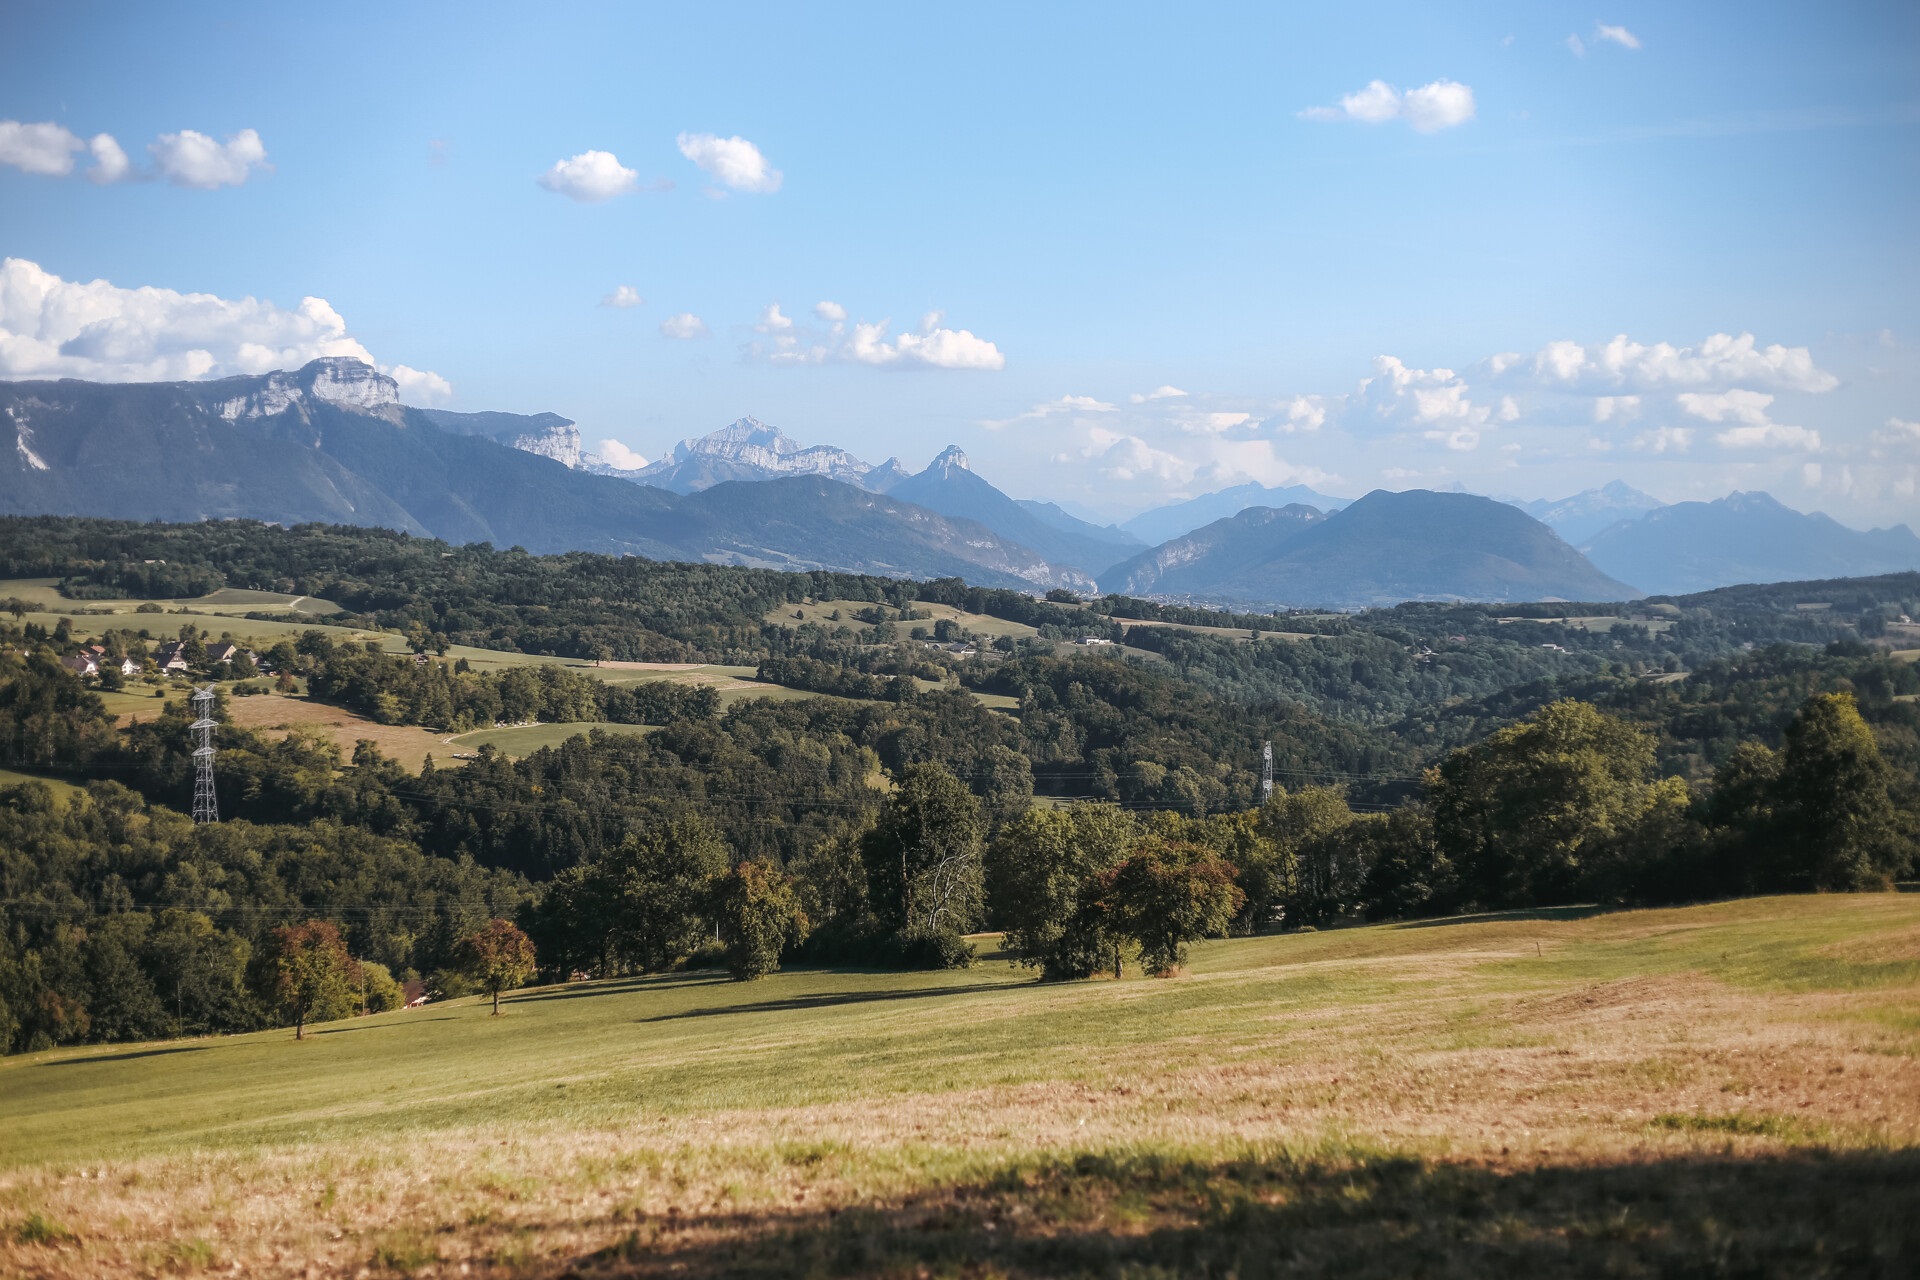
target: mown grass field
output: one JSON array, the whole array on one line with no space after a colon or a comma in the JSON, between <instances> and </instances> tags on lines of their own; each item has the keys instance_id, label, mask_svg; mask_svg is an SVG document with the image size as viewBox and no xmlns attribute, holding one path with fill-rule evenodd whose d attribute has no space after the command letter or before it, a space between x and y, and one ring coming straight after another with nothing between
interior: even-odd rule
<instances>
[{"instance_id":1,"label":"mown grass field","mask_svg":"<svg viewBox=\"0 0 1920 1280\"><path fill-rule=\"evenodd\" d=\"M804 970L737 985L703 972L521 992L497 1021L473 1000L333 1024L297 1044L286 1031L206 1041L54 1051L0 1064L0 1273L69 1276L236 1269L250 1275L952 1274L1902 1275L1920 1245L1920 895L1764 899L1667 911L1543 913L1203 943L1178 979L1043 985L991 956L969 971L929 974Z\"/></svg>"}]
</instances>

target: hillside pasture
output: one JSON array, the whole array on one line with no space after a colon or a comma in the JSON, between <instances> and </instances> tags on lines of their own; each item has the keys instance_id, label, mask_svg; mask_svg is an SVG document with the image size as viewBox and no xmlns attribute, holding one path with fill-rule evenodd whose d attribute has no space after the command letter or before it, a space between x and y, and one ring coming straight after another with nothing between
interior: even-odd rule
<instances>
[{"instance_id":1,"label":"hillside pasture","mask_svg":"<svg viewBox=\"0 0 1920 1280\"><path fill-rule=\"evenodd\" d=\"M416 726L384 725L347 709L298 697L269 693L228 699L228 707L233 724L274 738L297 728L316 730L339 747L343 759L350 759L359 740L371 740L382 754L417 773L430 753L441 766L450 762L454 748L447 745L444 736Z\"/></svg>"},{"instance_id":2,"label":"hillside pasture","mask_svg":"<svg viewBox=\"0 0 1920 1280\"><path fill-rule=\"evenodd\" d=\"M700 971L521 991L495 1020L473 999L325 1025L300 1044L286 1030L201 1041L59 1050L0 1061L0 1272L68 1276L218 1269L263 1276L441 1274L532 1276L664 1274L978 1275L1267 1274L1901 1274L1920 1242L1920 895L1772 898L1642 913L1569 909L1202 943L1180 977L1042 985L997 957L944 974L795 969L746 985Z\"/></svg>"},{"instance_id":3,"label":"hillside pasture","mask_svg":"<svg viewBox=\"0 0 1920 1280\"><path fill-rule=\"evenodd\" d=\"M462 753L472 753L483 745L490 745L503 754L514 757L527 757L546 747L558 746L572 738L598 731L613 734L645 735L658 729L654 726L597 721L523 725L478 730L445 739L449 749Z\"/></svg>"},{"instance_id":4,"label":"hillside pasture","mask_svg":"<svg viewBox=\"0 0 1920 1280\"><path fill-rule=\"evenodd\" d=\"M971 613L945 604L917 601L911 605L913 611L929 617L894 623L904 637L915 627L932 628L936 621L949 620L977 635L988 637L1032 638L1038 635L1038 628L989 615ZM794 630L807 623L816 623L830 629L840 627L857 630L870 625L854 619L858 611L874 607L870 601L825 600L812 603L783 605L768 612L765 621ZM831 621L831 615L837 611L842 615L839 622Z\"/></svg>"},{"instance_id":5,"label":"hillside pasture","mask_svg":"<svg viewBox=\"0 0 1920 1280\"><path fill-rule=\"evenodd\" d=\"M185 612L205 615L244 614L250 612L284 612L293 617L320 617L341 612L339 605L314 597L239 588L223 588L199 597L176 599L113 598L97 599L71 599L58 592L59 579L51 578L0 580L0 598L14 597L37 607L35 612L58 616L73 616L73 610L134 614L143 605L154 605L169 613Z\"/></svg>"}]
</instances>

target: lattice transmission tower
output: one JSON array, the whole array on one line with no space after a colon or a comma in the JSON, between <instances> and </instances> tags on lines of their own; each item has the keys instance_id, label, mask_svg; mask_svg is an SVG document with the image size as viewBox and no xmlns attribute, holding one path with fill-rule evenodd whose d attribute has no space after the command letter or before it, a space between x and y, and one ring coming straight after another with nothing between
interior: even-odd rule
<instances>
[{"instance_id":1,"label":"lattice transmission tower","mask_svg":"<svg viewBox=\"0 0 1920 1280\"><path fill-rule=\"evenodd\" d=\"M1271 798L1274 784L1273 757L1271 742L1267 741L1263 743L1262 759L1261 800L1263 805Z\"/></svg>"},{"instance_id":2,"label":"lattice transmission tower","mask_svg":"<svg viewBox=\"0 0 1920 1280\"><path fill-rule=\"evenodd\" d=\"M214 685L194 691L189 701L190 710L195 717L190 727L194 735L195 746L193 752L196 771L192 816L195 824L214 823L219 821L214 776L214 757L213 734L218 724L213 715L215 698Z\"/></svg>"}]
</instances>

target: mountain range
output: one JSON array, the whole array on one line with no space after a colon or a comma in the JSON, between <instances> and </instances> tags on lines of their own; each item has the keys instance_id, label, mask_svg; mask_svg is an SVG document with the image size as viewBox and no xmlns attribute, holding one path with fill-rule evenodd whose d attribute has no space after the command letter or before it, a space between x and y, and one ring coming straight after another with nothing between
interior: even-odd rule
<instances>
[{"instance_id":1,"label":"mountain range","mask_svg":"<svg viewBox=\"0 0 1920 1280\"><path fill-rule=\"evenodd\" d=\"M582 449L577 423L558 414L460 413L401 405L394 380L353 359L321 359L295 371L186 383L0 382L0 512L188 520L238 517L379 525L458 542L483 541L541 551L590 550L661 558L922 577L957 575L982 585L1112 591L1257 604L1353 607L1412 599L1614 599L1644 591L1673 593L1736 583L1870 574L1920 568L1920 541L1904 526L1862 533L1755 494L1668 506L1619 482L1556 501L1504 502L1463 493L1377 491L1352 503L1305 488L1243 485L1144 513L1120 527L1096 524L1047 501L1012 499L977 474L957 446L911 474L894 458L876 466L832 445L804 446L753 417L684 441L653 466L619 471Z\"/></svg>"}]
</instances>

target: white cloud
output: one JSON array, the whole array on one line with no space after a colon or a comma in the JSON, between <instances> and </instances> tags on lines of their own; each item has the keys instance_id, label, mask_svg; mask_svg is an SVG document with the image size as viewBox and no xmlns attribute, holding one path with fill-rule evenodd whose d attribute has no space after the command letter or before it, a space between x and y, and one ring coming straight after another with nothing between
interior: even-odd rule
<instances>
[{"instance_id":1,"label":"white cloud","mask_svg":"<svg viewBox=\"0 0 1920 1280\"><path fill-rule=\"evenodd\" d=\"M992 342L978 337L968 330L929 326L919 333L903 333L892 339L888 339L889 322L883 321L876 324L856 324L845 347L845 358L854 362L880 367L913 367L984 371L1001 370L1005 365L1005 357Z\"/></svg>"},{"instance_id":2,"label":"white cloud","mask_svg":"<svg viewBox=\"0 0 1920 1280\"><path fill-rule=\"evenodd\" d=\"M742 347L742 358L780 364L852 363L885 368L934 368L958 370L998 370L1005 366L1005 358L995 345L967 330L944 327L940 311L926 314L918 331L890 336L890 322L846 324L842 319L833 319L829 332L800 328L774 304L763 313L753 328L770 341L756 340ZM846 313L834 304L820 304L834 309L827 315Z\"/></svg>"},{"instance_id":3,"label":"white cloud","mask_svg":"<svg viewBox=\"0 0 1920 1280\"><path fill-rule=\"evenodd\" d=\"M722 138L712 134L696 134L682 132L676 139L680 152L721 185L732 190L759 193L771 193L779 190L783 179L781 172L772 168L764 156L754 144L738 136Z\"/></svg>"},{"instance_id":4,"label":"white cloud","mask_svg":"<svg viewBox=\"0 0 1920 1280\"><path fill-rule=\"evenodd\" d=\"M1403 92L1384 81L1376 79L1358 92L1342 96L1337 107L1310 107L1298 113L1301 118L1325 122L1344 121L1377 124L1400 119L1419 132L1429 133L1462 124L1474 117L1476 106L1472 88L1455 81L1443 79Z\"/></svg>"},{"instance_id":5,"label":"white cloud","mask_svg":"<svg viewBox=\"0 0 1920 1280\"><path fill-rule=\"evenodd\" d=\"M1691 447L1693 432L1690 428L1662 426L1639 434L1631 442L1634 447L1656 454L1687 452Z\"/></svg>"},{"instance_id":6,"label":"white cloud","mask_svg":"<svg viewBox=\"0 0 1920 1280\"><path fill-rule=\"evenodd\" d=\"M1139 404L1160 400L1186 397L1189 393L1171 385L1163 385L1147 393L1135 393L1130 396L1130 403Z\"/></svg>"},{"instance_id":7,"label":"white cloud","mask_svg":"<svg viewBox=\"0 0 1920 1280\"><path fill-rule=\"evenodd\" d=\"M1593 420L1597 423L1604 423L1617 418L1624 420L1640 417L1641 397L1634 395L1620 395L1595 397L1593 404Z\"/></svg>"},{"instance_id":8,"label":"white cloud","mask_svg":"<svg viewBox=\"0 0 1920 1280\"><path fill-rule=\"evenodd\" d=\"M403 364L391 366L379 366L381 370L395 379L403 403L421 406L430 406L450 400L454 389L448 380L434 372L418 370Z\"/></svg>"},{"instance_id":9,"label":"white cloud","mask_svg":"<svg viewBox=\"0 0 1920 1280\"><path fill-rule=\"evenodd\" d=\"M64 177L74 173L76 154L84 151L93 159L86 176L96 184L106 185L138 177L159 177L179 186L206 189L242 185L256 169L267 168L265 148L257 132L249 128L228 136L224 143L190 129L161 135L147 147L155 162L153 170L138 174L121 144L110 134L100 133L85 141L63 126L51 122L29 123L0 119L0 162L40 176Z\"/></svg>"},{"instance_id":10,"label":"white cloud","mask_svg":"<svg viewBox=\"0 0 1920 1280\"><path fill-rule=\"evenodd\" d=\"M1395 356L1383 355L1374 358L1375 374L1360 383L1358 403L1367 421L1394 430L1424 429L1430 439L1444 440L1451 449L1469 449L1478 443L1477 429L1489 425L1495 418L1495 407L1473 401L1467 382L1450 368L1412 369ZM1504 402L1500 407L1503 420L1517 415L1517 409Z\"/></svg>"},{"instance_id":11,"label":"white cloud","mask_svg":"<svg viewBox=\"0 0 1920 1280\"><path fill-rule=\"evenodd\" d=\"M1569 34L1566 39L1566 47L1577 57L1584 57L1586 50L1585 43L1578 34Z\"/></svg>"},{"instance_id":12,"label":"white cloud","mask_svg":"<svg viewBox=\"0 0 1920 1280\"><path fill-rule=\"evenodd\" d=\"M536 181L545 189L581 202L601 202L637 189L639 176L636 170L623 166L612 152L589 150L556 163Z\"/></svg>"},{"instance_id":13,"label":"white cloud","mask_svg":"<svg viewBox=\"0 0 1920 1280\"><path fill-rule=\"evenodd\" d=\"M602 298L599 305L607 308L628 309L645 305L645 298L632 286L623 284Z\"/></svg>"},{"instance_id":14,"label":"white cloud","mask_svg":"<svg viewBox=\"0 0 1920 1280\"><path fill-rule=\"evenodd\" d=\"M693 339L707 336L709 331L705 323L697 316L689 312L682 312L671 316L664 320L659 327L660 333L666 337L676 339Z\"/></svg>"},{"instance_id":15,"label":"white cloud","mask_svg":"<svg viewBox=\"0 0 1920 1280\"><path fill-rule=\"evenodd\" d=\"M1691 415L1713 423L1733 421L1755 426L1765 425L1768 421L1767 409L1775 399L1774 395L1743 389L1735 389L1720 393L1681 393L1674 398L1684 411Z\"/></svg>"},{"instance_id":16,"label":"white cloud","mask_svg":"<svg viewBox=\"0 0 1920 1280\"><path fill-rule=\"evenodd\" d=\"M1602 42L1612 42L1630 50L1639 50L1642 46L1640 39L1624 26L1603 24L1596 24L1595 39Z\"/></svg>"},{"instance_id":17,"label":"white cloud","mask_svg":"<svg viewBox=\"0 0 1920 1280\"><path fill-rule=\"evenodd\" d=\"M1885 450L1920 450L1920 421L1911 421L1893 417L1886 420L1885 427L1875 433L1871 441L1876 447L1875 452L1877 457Z\"/></svg>"},{"instance_id":18,"label":"white cloud","mask_svg":"<svg viewBox=\"0 0 1920 1280\"><path fill-rule=\"evenodd\" d=\"M606 464L618 470L637 470L648 465L648 459L619 440L610 438L600 441L598 448L599 455Z\"/></svg>"},{"instance_id":19,"label":"white cloud","mask_svg":"<svg viewBox=\"0 0 1920 1280\"><path fill-rule=\"evenodd\" d=\"M250 128L228 136L224 143L193 130L162 134L147 148L155 160L159 175L176 185L204 190L243 185L255 168L265 167L266 151L258 133Z\"/></svg>"},{"instance_id":20,"label":"white cloud","mask_svg":"<svg viewBox=\"0 0 1920 1280\"><path fill-rule=\"evenodd\" d=\"M982 420L981 425L989 430L998 430L1025 421L1035 421L1057 416L1117 412L1117 406L1089 396L1063 395L1056 400L1043 402L1011 418Z\"/></svg>"},{"instance_id":21,"label":"white cloud","mask_svg":"<svg viewBox=\"0 0 1920 1280\"><path fill-rule=\"evenodd\" d=\"M1601 395L1674 389L1708 390L1757 385L1780 391L1826 392L1840 385L1836 376L1816 366L1807 347L1759 346L1752 334L1729 335L1714 333L1696 347L1676 347L1667 343L1641 344L1622 334L1603 344L1585 345L1569 340L1554 341L1531 356L1505 352L1484 362L1484 370L1494 378L1568 391Z\"/></svg>"},{"instance_id":22,"label":"white cloud","mask_svg":"<svg viewBox=\"0 0 1920 1280\"><path fill-rule=\"evenodd\" d=\"M1287 405L1284 423L1277 420L1275 424L1279 430L1287 432L1311 432L1319 430L1327 418L1326 401L1323 396L1297 396Z\"/></svg>"},{"instance_id":23,"label":"white cloud","mask_svg":"<svg viewBox=\"0 0 1920 1280\"><path fill-rule=\"evenodd\" d=\"M69 175L74 167L74 154L84 147L82 140L63 126L50 122L26 123L10 120L0 120L0 163L39 176L59 177Z\"/></svg>"},{"instance_id":24,"label":"white cloud","mask_svg":"<svg viewBox=\"0 0 1920 1280\"><path fill-rule=\"evenodd\" d=\"M819 320L837 324L843 322L847 319L848 313L845 307L835 302L824 300L816 303L812 311Z\"/></svg>"},{"instance_id":25,"label":"white cloud","mask_svg":"<svg viewBox=\"0 0 1920 1280\"><path fill-rule=\"evenodd\" d=\"M129 158L116 140L110 134L100 133L88 141L88 149L95 163L88 171L89 179L101 185L114 183L128 176L131 168Z\"/></svg>"},{"instance_id":26,"label":"white cloud","mask_svg":"<svg viewBox=\"0 0 1920 1280\"><path fill-rule=\"evenodd\" d=\"M1715 441L1723 446L1733 448L1783 448L1816 451L1822 447L1820 434L1804 427L1773 423L1762 423L1732 427L1715 435Z\"/></svg>"},{"instance_id":27,"label":"white cloud","mask_svg":"<svg viewBox=\"0 0 1920 1280\"><path fill-rule=\"evenodd\" d=\"M105 281L69 282L22 258L0 260L0 376L15 378L74 378L110 382L190 380L297 368L314 359L329 356L350 357L377 364L365 347L350 335L345 320L322 298L306 297L292 311L251 297L236 300L159 288L122 288ZM453 389L440 375L401 365L383 368L410 394L428 399L447 397Z\"/></svg>"}]
</instances>

